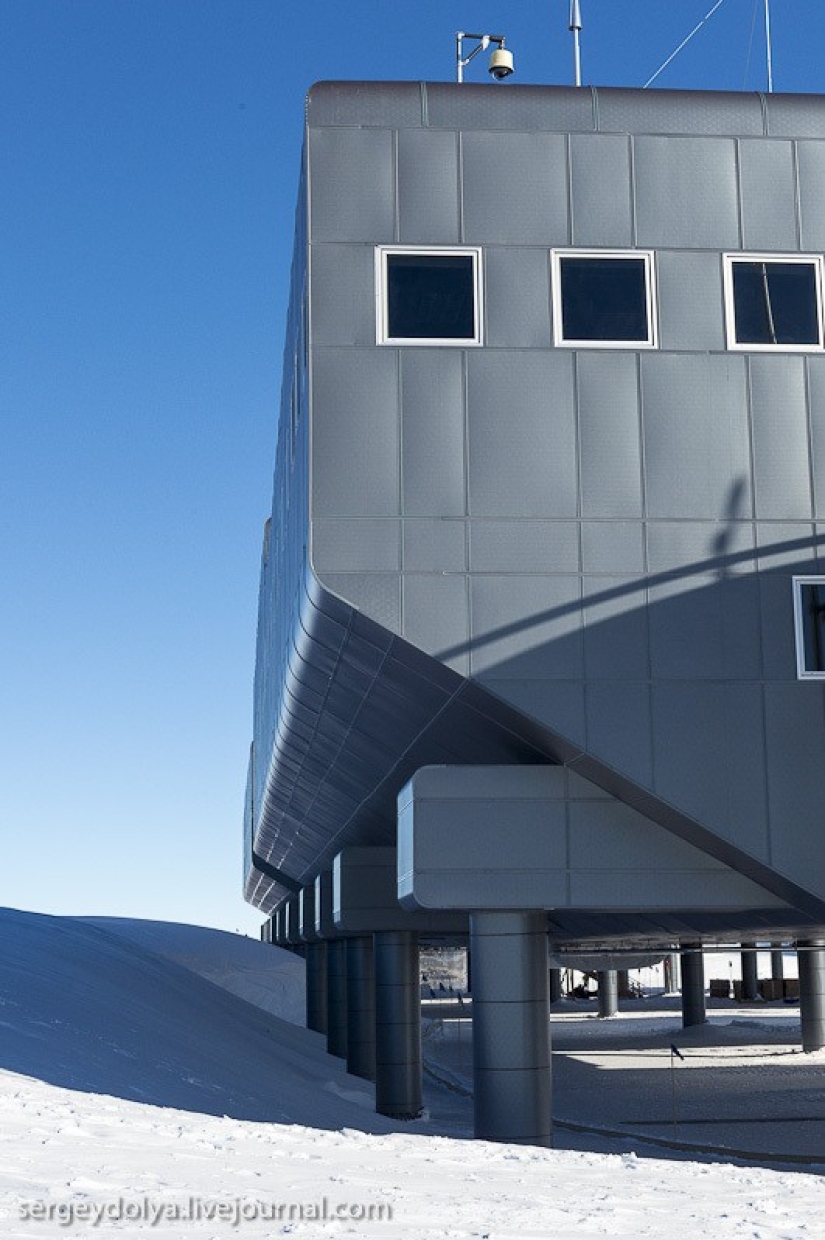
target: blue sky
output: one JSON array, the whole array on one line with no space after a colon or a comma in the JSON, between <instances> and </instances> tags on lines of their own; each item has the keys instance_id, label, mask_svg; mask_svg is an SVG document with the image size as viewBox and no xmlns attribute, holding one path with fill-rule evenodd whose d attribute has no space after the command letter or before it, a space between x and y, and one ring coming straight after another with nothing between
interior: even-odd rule
<instances>
[{"instance_id":1,"label":"blue sky","mask_svg":"<svg viewBox=\"0 0 825 1240\"><path fill-rule=\"evenodd\" d=\"M455 30L503 32L516 57L516 83L568 83L573 69L565 0L398 4L388 0L295 4L264 0L6 0L0 9L0 452L0 754L0 904L48 912L157 917L255 931L261 919L241 899L240 822L249 738L260 538L270 499L281 350L304 95L311 82L325 78L452 79ZM584 80L599 84L642 85L711 7L714 0L582 0ZM661 87L760 88L765 85L764 0L727 0L657 82ZM813 91L825 86L818 49L825 43L825 4L772 0L775 89ZM468 80L485 80L481 57L468 71Z\"/></svg>"}]
</instances>

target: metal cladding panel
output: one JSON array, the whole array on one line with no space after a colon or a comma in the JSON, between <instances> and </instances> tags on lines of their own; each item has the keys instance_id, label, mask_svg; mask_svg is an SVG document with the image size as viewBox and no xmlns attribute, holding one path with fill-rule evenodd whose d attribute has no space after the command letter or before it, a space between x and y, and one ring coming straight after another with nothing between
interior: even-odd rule
<instances>
[{"instance_id":1,"label":"metal cladding panel","mask_svg":"<svg viewBox=\"0 0 825 1240\"><path fill-rule=\"evenodd\" d=\"M639 521L609 520L593 521L580 522L582 549L582 569L585 574L624 576L642 574L644 570L645 555L644 540L644 528Z\"/></svg>"},{"instance_id":2,"label":"metal cladding panel","mask_svg":"<svg viewBox=\"0 0 825 1240\"><path fill-rule=\"evenodd\" d=\"M495 670L478 675L478 681L492 693L552 730L558 738L562 738L567 746L581 747L586 744L585 695L584 683L579 680L570 680L537 678L532 680L502 676Z\"/></svg>"},{"instance_id":3,"label":"metal cladding panel","mask_svg":"<svg viewBox=\"0 0 825 1240\"><path fill-rule=\"evenodd\" d=\"M750 395L752 414L756 517L762 520L804 520L812 516L810 458L804 358L792 356L769 357L756 355L750 358Z\"/></svg>"},{"instance_id":4,"label":"metal cladding panel","mask_svg":"<svg viewBox=\"0 0 825 1240\"><path fill-rule=\"evenodd\" d=\"M500 679L562 679L582 676L581 581L576 575L530 576L489 574L471 577L472 621L472 675L495 674Z\"/></svg>"},{"instance_id":5,"label":"metal cladding panel","mask_svg":"<svg viewBox=\"0 0 825 1240\"><path fill-rule=\"evenodd\" d=\"M661 348L696 352L722 351L726 347L722 296L721 257L718 252L661 250L657 255L657 276L659 296L659 320Z\"/></svg>"},{"instance_id":6,"label":"metal cladding panel","mask_svg":"<svg viewBox=\"0 0 825 1240\"><path fill-rule=\"evenodd\" d=\"M651 787L653 782L651 692L649 678L639 682L591 681L586 684L587 738L587 749L611 768L625 772L629 778L644 787Z\"/></svg>"},{"instance_id":7,"label":"metal cladding panel","mask_svg":"<svg viewBox=\"0 0 825 1240\"><path fill-rule=\"evenodd\" d=\"M321 572L329 568L341 572L396 571L400 570L400 522L395 519L362 518L358 519L316 520L312 525L312 558L315 569Z\"/></svg>"},{"instance_id":8,"label":"metal cladding panel","mask_svg":"<svg viewBox=\"0 0 825 1240\"><path fill-rule=\"evenodd\" d=\"M629 606L630 600L638 596L640 585L638 578L631 578L624 582L614 576L608 577L589 575L583 580L584 598L584 659L586 680L643 680L649 675L650 659L647 611L643 608Z\"/></svg>"},{"instance_id":9,"label":"metal cladding panel","mask_svg":"<svg viewBox=\"0 0 825 1240\"><path fill-rule=\"evenodd\" d=\"M570 139L572 224L572 245L581 246L629 247L633 244L633 226L629 139L625 136L596 134L588 135L573 134ZM605 193L605 185L611 185L611 193Z\"/></svg>"},{"instance_id":10,"label":"metal cladding panel","mask_svg":"<svg viewBox=\"0 0 825 1240\"><path fill-rule=\"evenodd\" d=\"M403 499L405 516L464 516L466 509L464 365L462 351L454 349L426 349L416 348L400 352L401 401L403 412L402 436L403 458Z\"/></svg>"},{"instance_id":11,"label":"metal cladding panel","mask_svg":"<svg viewBox=\"0 0 825 1240\"><path fill-rule=\"evenodd\" d=\"M512 521L479 519L470 523L470 570L475 573L494 573L541 574L576 573L580 570L579 527L576 521L542 521L526 520Z\"/></svg>"},{"instance_id":12,"label":"metal cladding panel","mask_svg":"<svg viewBox=\"0 0 825 1240\"><path fill-rule=\"evenodd\" d=\"M395 239L395 189L392 130L360 129L319 129L308 131L312 241L339 241L390 242Z\"/></svg>"},{"instance_id":13,"label":"metal cladding panel","mask_svg":"<svg viewBox=\"0 0 825 1240\"><path fill-rule=\"evenodd\" d=\"M820 689L812 694L806 691L810 686L795 682L787 684L774 684L765 686L765 704L767 744L772 757L768 794L772 818L785 826L772 834L773 862L785 871L794 873L821 872L822 859L822 815L823 803L821 785L811 781L810 769L821 770L825 743L825 696Z\"/></svg>"},{"instance_id":14,"label":"metal cladding panel","mask_svg":"<svg viewBox=\"0 0 825 1240\"><path fill-rule=\"evenodd\" d=\"M748 509L737 505L725 522L697 521L647 521L646 526L647 558L651 585L680 581L689 589L691 579L704 575L732 576L753 574L756 566L754 527Z\"/></svg>"},{"instance_id":15,"label":"metal cladding panel","mask_svg":"<svg viewBox=\"0 0 825 1240\"><path fill-rule=\"evenodd\" d=\"M558 906L609 908L658 908L675 898L687 907L732 908L780 904L779 900L695 847L677 839L626 805L596 795L591 802L566 797L564 773L552 768L485 768L477 784L472 778L479 767L427 768L419 770L398 796L398 895L405 907L552 909ZM540 771L548 775L544 790L535 791L535 774ZM499 774L499 786L489 786L492 773ZM451 774L456 773L456 787L450 788Z\"/></svg>"},{"instance_id":16,"label":"metal cladding panel","mask_svg":"<svg viewBox=\"0 0 825 1240\"><path fill-rule=\"evenodd\" d=\"M766 755L762 690L758 684L667 682L654 680L652 687L654 766L654 790L664 799L680 807L762 861L769 859L766 792ZM690 754L690 762L684 762L684 754Z\"/></svg>"},{"instance_id":17,"label":"metal cladding panel","mask_svg":"<svg viewBox=\"0 0 825 1240\"><path fill-rule=\"evenodd\" d=\"M761 650L758 611L759 596L755 581L749 577L691 579L690 589L685 582L676 580L652 587L649 593L650 647L650 669L653 680L741 680L758 678L761 670Z\"/></svg>"},{"instance_id":18,"label":"metal cladding panel","mask_svg":"<svg viewBox=\"0 0 825 1240\"><path fill-rule=\"evenodd\" d=\"M799 184L799 205L801 220L801 249L806 250L825 250L825 149L822 142L803 142L797 143L797 160Z\"/></svg>"},{"instance_id":19,"label":"metal cladding panel","mask_svg":"<svg viewBox=\"0 0 825 1240\"><path fill-rule=\"evenodd\" d=\"M484 249L486 329L485 342L490 348L547 348L552 338L550 302L549 257L547 249L490 245Z\"/></svg>"},{"instance_id":20,"label":"metal cladding panel","mask_svg":"<svg viewBox=\"0 0 825 1240\"><path fill-rule=\"evenodd\" d=\"M374 281L374 251L372 246L317 243L313 246L310 267L310 293L312 309L313 340L315 345L371 346L375 344L376 328L375 311L372 293Z\"/></svg>"},{"instance_id":21,"label":"metal cladding panel","mask_svg":"<svg viewBox=\"0 0 825 1240\"><path fill-rule=\"evenodd\" d=\"M445 648L456 649L456 653L444 660L450 667L464 675L469 671L470 618L467 577L462 574L431 576L409 574L405 577L403 596L403 634L406 640L427 653L439 657Z\"/></svg>"},{"instance_id":22,"label":"metal cladding panel","mask_svg":"<svg viewBox=\"0 0 825 1240\"><path fill-rule=\"evenodd\" d=\"M479 350L468 355L468 420L470 488L470 510L472 517L576 517L578 510L576 479L577 473L571 356L564 352L486 352Z\"/></svg>"},{"instance_id":23,"label":"metal cladding panel","mask_svg":"<svg viewBox=\"0 0 825 1240\"><path fill-rule=\"evenodd\" d=\"M467 523L463 520L443 518L408 518L403 523L403 568L405 572L424 572L429 574L466 571L468 566L467 541Z\"/></svg>"},{"instance_id":24,"label":"metal cladding panel","mask_svg":"<svg viewBox=\"0 0 825 1240\"><path fill-rule=\"evenodd\" d=\"M761 95L735 92L708 92L599 88L597 94L599 129L606 132L614 131L659 134L693 134L762 135L764 128Z\"/></svg>"},{"instance_id":25,"label":"metal cladding panel","mask_svg":"<svg viewBox=\"0 0 825 1240\"><path fill-rule=\"evenodd\" d=\"M580 353L576 359L579 440L581 461L581 511L583 516L613 518L641 517L643 510L638 363L634 353Z\"/></svg>"},{"instance_id":26,"label":"metal cladding panel","mask_svg":"<svg viewBox=\"0 0 825 1240\"><path fill-rule=\"evenodd\" d=\"M360 611L393 633L401 633L401 576L396 574L364 573L323 573L323 581L327 587Z\"/></svg>"},{"instance_id":27,"label":"metal cladding panel","mask_svg":"<svg viewBox=\"0 0 825 1240\"><path fill-rule=\"evenodd\" d=\"M736 142L722 138L642 136L634 139L634 164L637 222L637 244L644 246L727 249L739 247Z\"/></svg>"},{"instance_id":28,"label":"metal cladding panel","mask_svg":"<svg viewBox=\"0 0 825 1240\"><path fill-rule=\"evenodd\" d=\"M397 138L399 241L403 244L447 245L459 243L460 233L458 139L455 133L430 130L402 130Z\"/></svg>"},{"instance_id":29,"label":"metal cladding panel","mask_svg":"<svg viewBox=\"0 0 825 1240\"><path fill-rule=\"evenodd\" d=\"M418 82L391 82L323 81L313 85L308 94L306 108L307 125L310 129L339 126L363 128L373 126L383 128L422 125L424 85Z\"/></svg>"},{"instance_id":30,"label":"metal cladding panel","mask_svg":"<svg viewBox=\"0 0 825 1240\"><path fill-rule=\"evenodd\" d=\"M519 85L512 82L502 89L468 82L459 86L446 83L426 83L426 123L435 128L483 130L489 131L504 130L564 132L578 130L589 131L595 129L594 93L586 89L561 87L549 90L545 87Z\"/></svg>"},{"instance_id":31,"label":"metal cladding panel","mask_svg":"<svg viewBox=\"0 0 825 1240\"><path fill-rule=\"evenodd\" d=\"M810 422L814 508L815 517L825 518L825 358L807 358L810 411Z\"/></svg>"},{"instance_id":32,"label":"metal cladding panel","mask_svg":"<svg viewBox=\"0 0 825 1240\"><path fill-rule=\"evenodd\" d=\"M750 503L750 448L748 430L744 358L732 356L652 354L642 357L642 393L644 416L644 441L648 516L666 518L699 518L720 520L737 516L741 505Z\"/></svg>"},{"instance_id":33,"label":"metal cladding panel","mask_svg":"<svg viewBox=\"0 0 825 1240\"><path fill-rule=\"evenodd\" d=\"M739 143L739 166L742 213L743 247L747 249L794 250L798 245L796 199L796 173L793 144L787 141L743 140Z\"/></svg>"},{"instance_id":34,"label":"metal cladding panel","mask_svg":"<svg viewBox=\"0 0 825 1240\"><path fill-rule=\"evenodd\" d=\"M468 244L491 243L533 246L568 244L569 220L566 141L562 136L540 132L500 134L465 131L462 135L463 233Z\"/></svg>"},{"instance_id":35,"label":"metal cladding panel","mask_svg":"<svg viewBox=\"0 0 825 1240\"><path fill-rule=\"evenodd\" d=\"M825 138L825 109L822 108L822 96L783 94L771 94L765 97L766 123L766 134L776 137L801 138Z\"/></svg>"},{"instance_id":36,"label":"metal cladding panel","mask_svg":"<svg viewBox=\"0 0 825 1240\"><path fill-rule=\"evenodd\" d=\"M398 359L394 349L317 349L313 353L313 412L312 455L314 516L400 516Z\"/></svg>"}]
</instances>

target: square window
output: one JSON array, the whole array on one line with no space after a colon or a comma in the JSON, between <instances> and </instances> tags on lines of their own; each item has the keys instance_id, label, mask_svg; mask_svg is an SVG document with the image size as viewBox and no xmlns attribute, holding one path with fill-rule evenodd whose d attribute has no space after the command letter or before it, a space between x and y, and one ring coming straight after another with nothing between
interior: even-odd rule
<instances>
[{"instance_id":1,"label":"square window","mask_svg":"<svg viewBox=\"0 0 825 1240\"><path fill-rule=\"evenodd\" d=\"M476 249L452 250L391 249L381 247L376 251L377 273L377 327L379 343L455 344L481 344L480 251Z\"/></svg>"},{"instance_id":2,"label":"square window","mask_svg":"<svg viewBox=\"0 0 825 1240\"><path fill-rule=\"evenodd\" d=\"M730 348L750 349L810 350L823 347L821 300L821 259L817 257L766 257L755 255L729 255L725 256L725 292L728 344Z\"/></svg>"},{"instance_id":3,"label":"square window","mask_svg":"<svg viewBox=\"0 0 825 1240\"><path fill-rule=\"evenodd\" d=\"M553 280L554 337L556 345L647 348L655 347L656 341L653 288L653 254L648 251L610 252L572 250L552 252Z\"/></svg>"},{"instance_id":4,"label":"square window","mask_svg":"<svg viewBox=\"0 0 825 1240\"><path fill-rule=\"evenodd\" d=\"M796 640L797 670L799 679L825 679L825 577L797 577L793 579Z\"/></svg>"}]
</instances>

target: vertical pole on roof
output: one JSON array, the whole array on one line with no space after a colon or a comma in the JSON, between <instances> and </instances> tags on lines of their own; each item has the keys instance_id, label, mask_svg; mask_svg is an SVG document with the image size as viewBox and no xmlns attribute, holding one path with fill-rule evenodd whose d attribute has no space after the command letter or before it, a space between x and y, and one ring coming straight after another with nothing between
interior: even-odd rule
<instances>
[{"instance_id":1,"label":"vertical pole on roof","mask_svg":"<svg viewBox=\"0 0 825 1240\"><path fill-rule=\"evenodd\" d=\"M770 0L765 0L764 8L765 14L766 59L767 73L767 89L768 93L773 93L772 48L772 42L770 12Z\"/></svg>"},{"instance_id":2,"label":"vertical pole on roof","mask_svg":"<svg viewBox=\"0 0 825 1240\"><path fill-rule=\"evenodd\" d=\"M570 0L569 30L573 33L574 49L574 85L579 88L582 84L581 73L580 35L582 28L579 0Z\"/></svg>"}]
</instances>

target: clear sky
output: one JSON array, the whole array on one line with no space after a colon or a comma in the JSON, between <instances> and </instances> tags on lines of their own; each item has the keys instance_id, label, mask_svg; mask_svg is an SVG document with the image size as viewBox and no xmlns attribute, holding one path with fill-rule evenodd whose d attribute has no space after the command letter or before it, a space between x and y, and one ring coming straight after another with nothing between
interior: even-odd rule
<instances>
[{"instance_id":1,"label":"clear sky","mask_svg":"<svg viewBox=\"0 0 825 1240\"><path fill-rule=\"evenodd\" d=\"M323 78L453 79L456 28L503 33L516 58L516 83L570 83L573 68L566 0L295 3L272 0L1 0L0 34L0 904L46 912L156 917L256 932L261 916L242 902L240 825L249 739L260 540L269 505L286 292L305 91ZM582 70L587 83L641 86L712 7L713 0L583 0ZM764 0L726 0L657 83L663 87L755 89L765 86ZM776 90L824 91L825 4L820 0L771 0ZM481 57L467 71L468 80L487 80Z\"/></svg>"}]
</instances>

